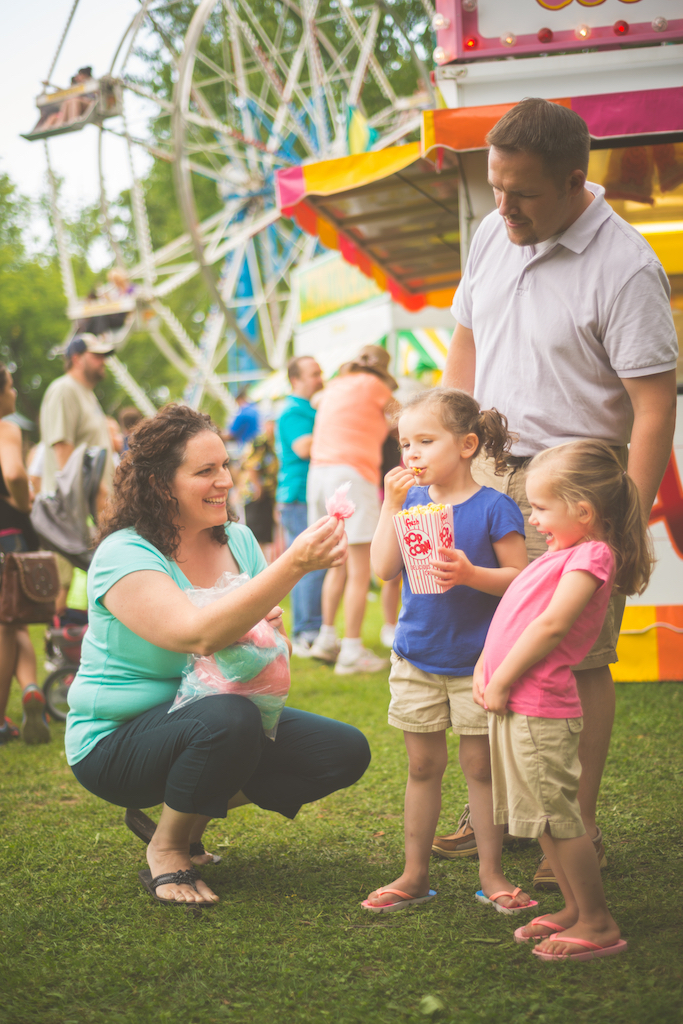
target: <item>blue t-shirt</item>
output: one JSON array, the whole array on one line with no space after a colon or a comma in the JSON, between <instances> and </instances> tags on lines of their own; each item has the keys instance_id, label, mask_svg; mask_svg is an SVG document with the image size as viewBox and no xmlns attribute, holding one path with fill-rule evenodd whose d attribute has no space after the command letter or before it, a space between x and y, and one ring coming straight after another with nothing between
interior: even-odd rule
<instances>
[{"instance_id":1,"label":"blue t-shirt","mask_svg":"<svg viewBox=\"0 0 683 1024\"><path fill-rule=\"evenodd\" d=\"M470 676L482 651L489 626L500 598L460 584L441 594L412 594L405 569L403 575L402 605L393 646L396 653L425 672L450 676ZM463 551L474 565L490 568L499 567L492 545L511 532L517 532L524 536L524 519L516 503L508 496L488 487L483 487L462 504L453 506L454 542L456 548ZM408 492L403 508L431 502L428 487L414 486Z\"/></svg>"},{"instance_id":2,"label":"blue t-shirt","mask_svg":"<svg viewBox=\"0 0 683 1024\"><path fill-rule=\"evenodd\" d=\"M236 441L241 443L245 443L254 439L258 434L260 429L259 417L257 407L251 403L242 407L231 424L230 431Z\"/></svg>"},{"instance_id":3,"label":"blue t-shirt","mask_svg":"<svg viewBox=\"0 0 683 1024\"><path fill-rule=\"evenodd\" d=\"M126 722L160 704L175 698L187 660L187 654L165 650L145 640L129 629L106 609L101 600L116 582L132 572L149 570L167 574L183 591L192 586L177 564L167 559L156 547L130 528L111 533L97 548L88 573L88 596L89 628L84 638L79 671L69 691L69 707L65 743L68 764L72 765L83 759L101 739ZM251 531L239 523L226 524L229 547L241 571L253 578L266 567L266 562Z\"/></svg>"},{"instance_id":4,"label":"blue t-shirt","mask_svg":"<svg viewBox=\"0 0 683 1024\"><path fill-rule=\"evenodd\" d=\"M299 437L312 434L316 411L307 399L292 395L287 398L276 428L276 441L279 466L277 501L285 504L296 503L306 503L306 491L309 460L301 459L292 449L292 445Z\"/></svg>"}]
</instances>

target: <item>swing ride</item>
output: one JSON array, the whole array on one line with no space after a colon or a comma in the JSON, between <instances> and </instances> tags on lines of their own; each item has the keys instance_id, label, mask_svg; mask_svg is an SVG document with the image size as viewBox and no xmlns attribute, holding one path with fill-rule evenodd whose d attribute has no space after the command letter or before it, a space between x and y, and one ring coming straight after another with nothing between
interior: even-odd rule
<instances>
[{"instance_id":1,"label":"swing ride","mask_svg":"<svg viewBox=\"0 0 683 1024\"><path fill-rule=\"evenodd\" d=\"M91 68L81 68L68 89L60 89L49 82L80 0L75 0L37 104L40 119L24 139L43 139L47 159L53 223L69 315L75 329L109 334L117 353L108 361L114 377L145 414L155 411L146 393L119 357L133 334L144 330L186 381L184 401L198 409L206 396L231 412L235 405L227 385L257 379L285 366L297 308L289 286L291 271L311 260L320 243L278 212L274 175L280 169L394 145L419 129L422 111L433 105L432 86L409 31L382 0L356 7L339 0L199 0L181 39L178 35L177 0L140 0L140 7L115 50L108 73L94 78ZM86 299L78 297L48 151L51 136L82 130L90 123L98 132L101 223L114 260L107 284ZM187 230L161 248L153 248L142 184L134 169L134 151L139 148L173 165L176 200ZM122 247L113 231L107 192L105 135L122 137L130 155L133 246ZM198 344L170 307L166 298L193 278L200 278L211 300ZM387 24L414 70L410 95L399 95L383 65ZM147 140L132 136L127 115L127 101L133 93L154 104L157 132ZM171 91L154 76L143 84L135 74L135 60L140 51L161 53L173 86ZM215 213L200 220L198 190L205 196L207 180L216 191ZM434 9L430 0L421 0L429 44ZM223 373L229 352L240 356L237 372Z\"/></svg>"}]
</instances>

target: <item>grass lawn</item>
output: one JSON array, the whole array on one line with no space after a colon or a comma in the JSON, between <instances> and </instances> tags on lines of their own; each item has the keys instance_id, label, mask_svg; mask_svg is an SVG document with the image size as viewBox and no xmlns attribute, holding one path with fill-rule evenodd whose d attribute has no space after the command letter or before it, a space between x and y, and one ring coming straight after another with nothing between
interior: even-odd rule
<instances>
[{"instance_id":1,"label":"grass lawn","mask_svg":"<svg viewBox=\"0 0 683 1024\"><path fill-rule=\"evenodd\" d=\"M388 693L384 675L338 678L326 667L295 659L290 704L356 724L370 740L374 761L358 785L303 809L295 823L247 806L210 825L206 846L224 856L221 864L203 873L222 899L215 909L194 912L156 905L138 884L137 871L146 866L142 844L123 826L123 811L98 800L79 787L65 762L62 725L54 725L52 745L31 749L18 742L0 749L2 804L0 1023L5 1024L155 1024L159 1022L260 1024L274 1020L287 1024L332 1021L343 1024L425 1021L566 1024L672 1024L683 1020L681 933L683 834L680 818L683 688L676 684L619 684L617 720L603 789L601 818L610 866L604 876L609 904L630 946L626 955L578 964L544 963L512 940L512 930L525 920L494 913L473 900L478 883L476 862L433 861L432 885L440 894L429 905L390 915L369 915L358 906L370 890L395 878L402 866L402 804L406 762L401 734L386 724ZM466 798L453 738L451 766L445 780L442 831L452 831ZM534 845L505 852L506 871L518 883L529 887L539 854ZM379 610L370 604L365 639L378 650ZM540 894L540 913L560 905L559 894ZM14 692L8 714L20 720L19 699ZM40 649L40 626L32 634Z\"/></svg>"}]
</instances>

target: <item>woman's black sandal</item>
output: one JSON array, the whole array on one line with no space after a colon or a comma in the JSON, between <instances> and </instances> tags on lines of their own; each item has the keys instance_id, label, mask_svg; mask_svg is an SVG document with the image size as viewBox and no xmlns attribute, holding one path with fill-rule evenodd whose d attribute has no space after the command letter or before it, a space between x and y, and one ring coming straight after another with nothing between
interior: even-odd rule
<instances>
[{"instance_id":1,"label":"woman's black sandal","mask_svg":"<svg viewBox=\"0 0 683 1024\"><path fill-rule=\"evenodd\" d=\"M151 894L156 901L166 905L185 906L192 908L199 907L215 907L215 901L181 901L173 899L167 899L159 897L156 892L157 887L168 884L183 885L189 885L197 892L196 881L201 880L200 876L194 869L182 870L176 872L163 874L152 878L150 869L138 872L138 876L145 889Z\"/></svg>"},{"instance_id":2,"label":"woman's black sandal","mask_svg":"<svg viewBox=\"0 0 683 1024\"><path fill-rule=\"evenodd\" d=\"M124 821L129 830L138 838L146 844L150 842L156 830L156 824L140 809L129 808L125 812ZM202 842L190 843L189 852L190 857L201 856L207 853ZM220 855L211 854L213 860L204 866L215 865L220 863L222 859Z\"/></svg>"}]
</instances>

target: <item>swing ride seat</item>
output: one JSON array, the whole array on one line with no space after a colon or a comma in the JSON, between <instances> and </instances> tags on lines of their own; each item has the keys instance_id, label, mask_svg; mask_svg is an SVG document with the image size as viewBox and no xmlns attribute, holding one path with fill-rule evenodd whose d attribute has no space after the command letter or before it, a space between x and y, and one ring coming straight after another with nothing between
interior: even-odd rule
<instances>
[{"instance_id":1,"label":"swing ride seat","mask_svg":"<svg viewBox=\"0 0 683 1024\"><path fill-rule=\"evenodd\" d=\"M88 124L101 125L105 119L122 114L122 98L121 83L109 76L103 76L99 79L91 79L68 88L49 93L43 92L37 97L36 102L40 115L37 123L29 133L22 133L22 137L30 141L47 138L80 130ZM50 115L58 112L65 101L76 97L90 98L90 105L82 115L67 123L51 127L41 127Z\"/></svg>"}]
</instances>

